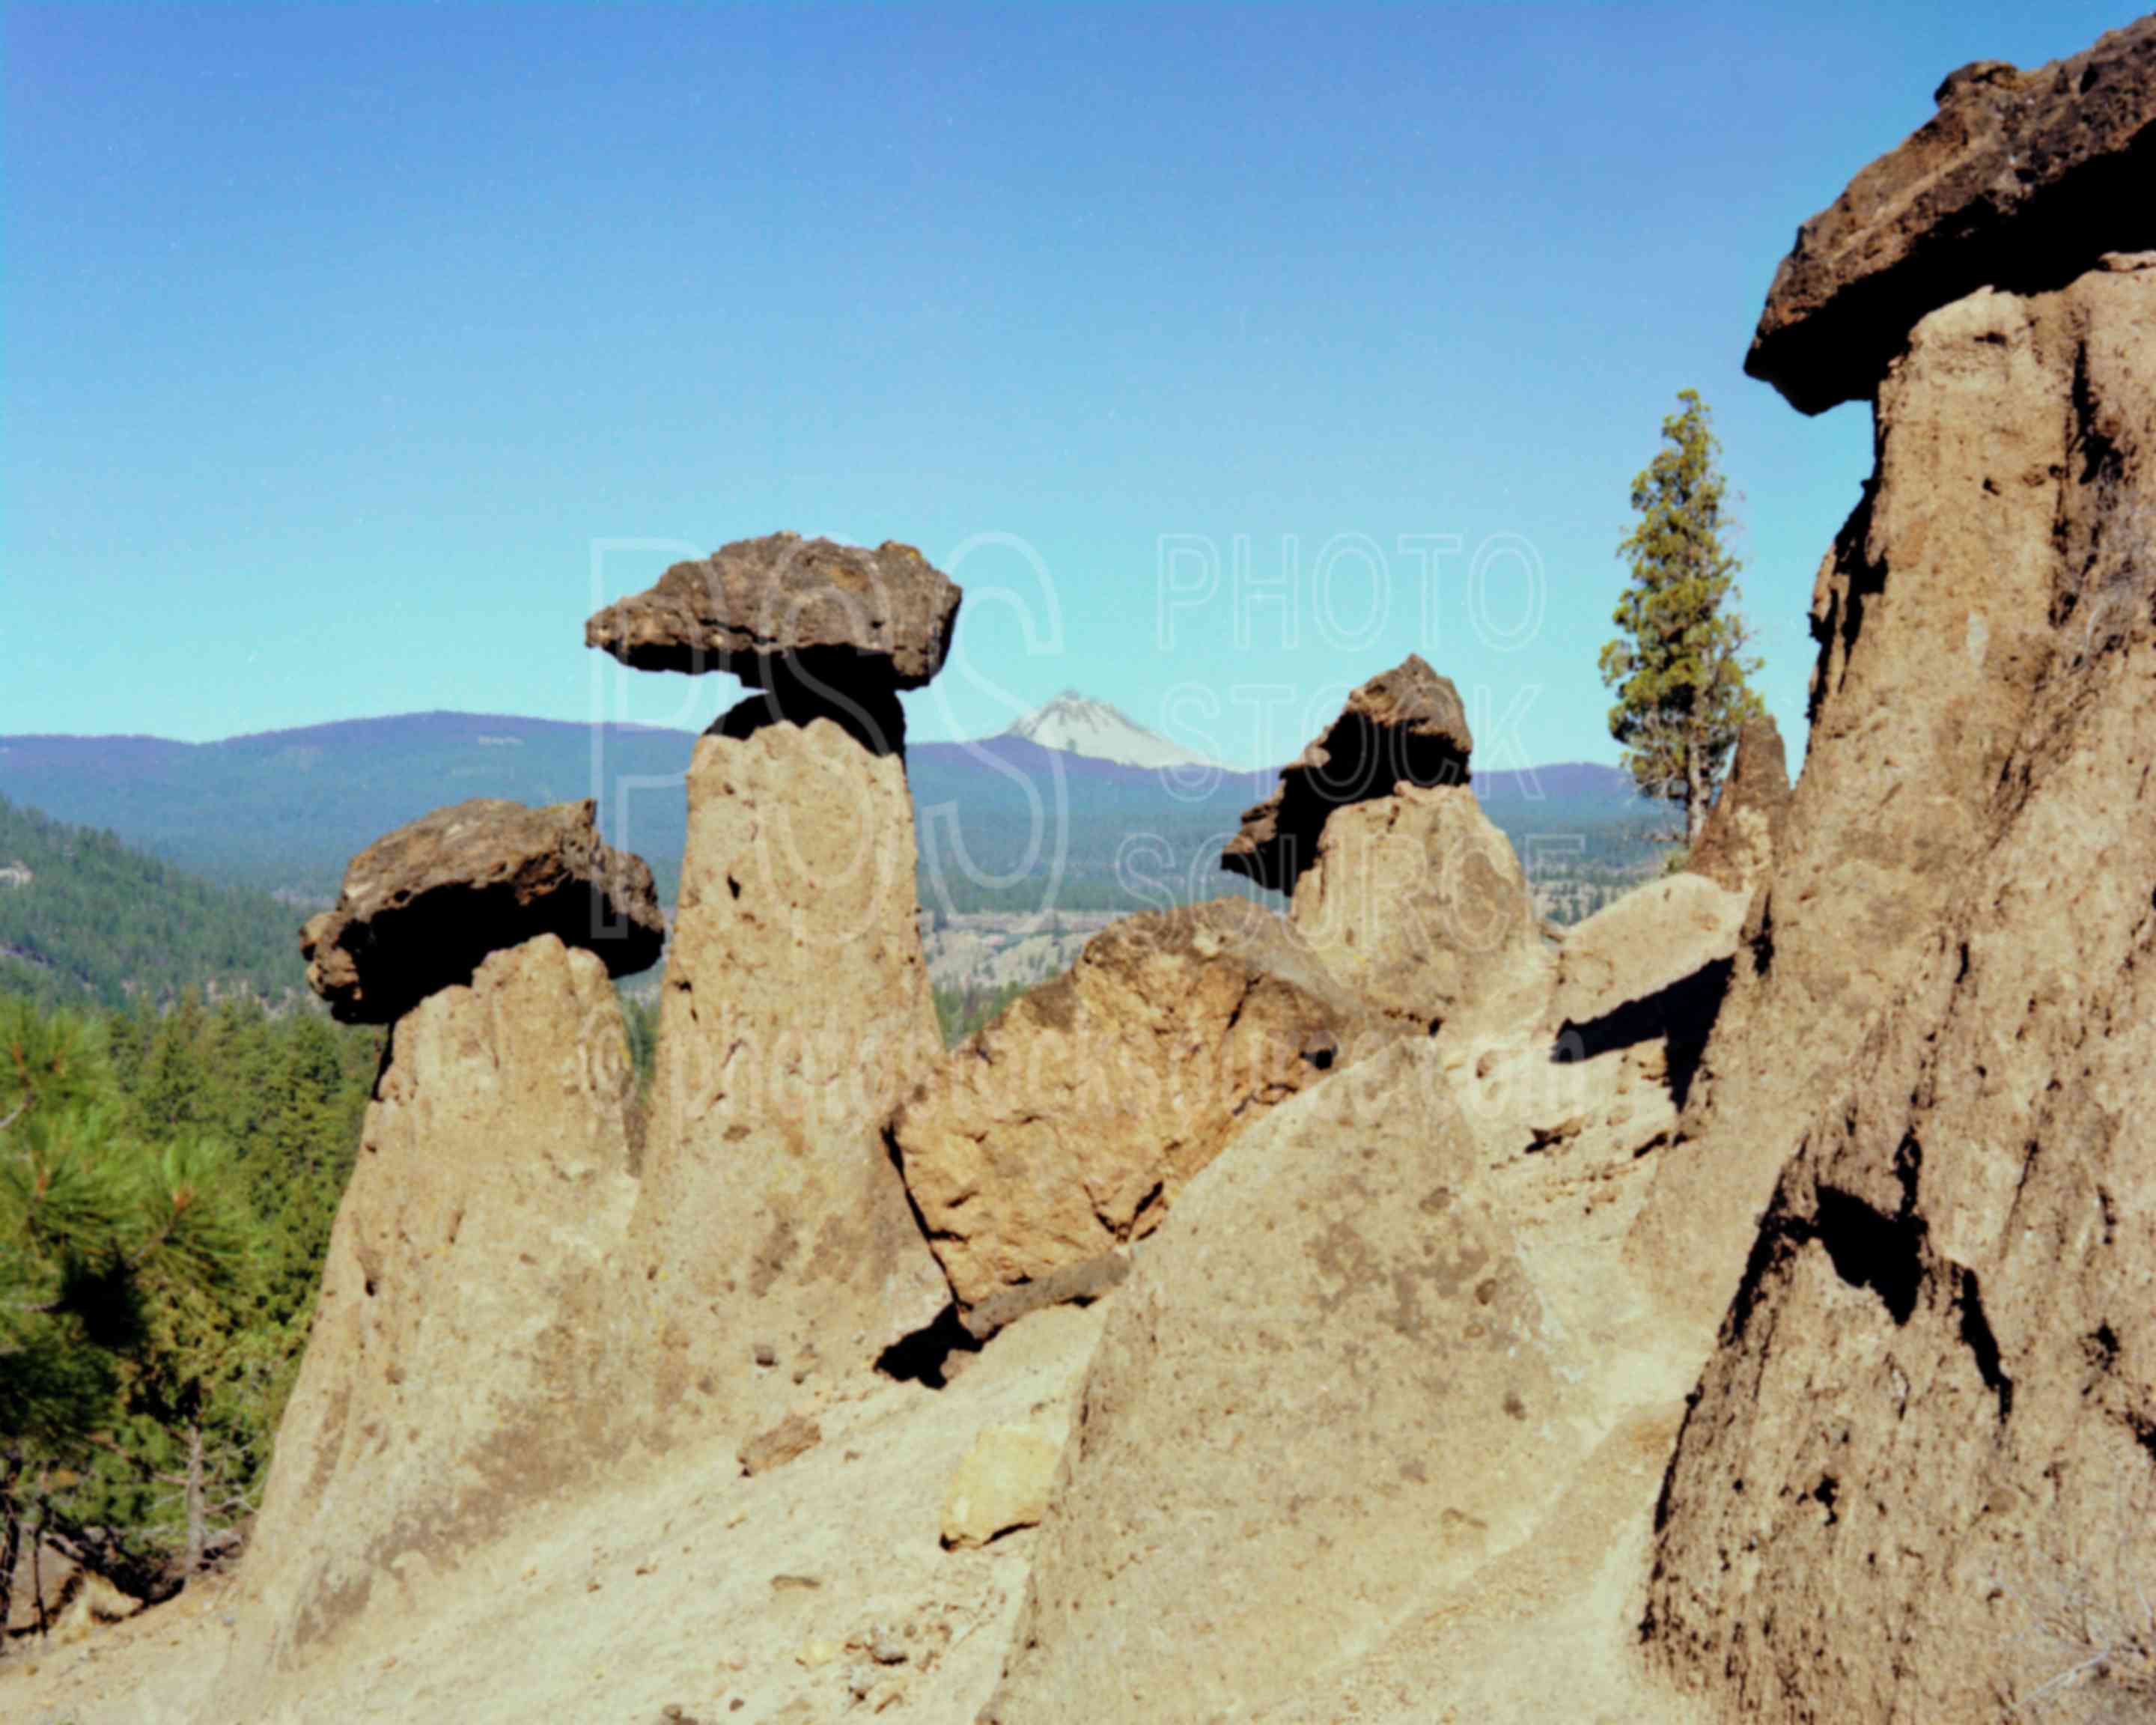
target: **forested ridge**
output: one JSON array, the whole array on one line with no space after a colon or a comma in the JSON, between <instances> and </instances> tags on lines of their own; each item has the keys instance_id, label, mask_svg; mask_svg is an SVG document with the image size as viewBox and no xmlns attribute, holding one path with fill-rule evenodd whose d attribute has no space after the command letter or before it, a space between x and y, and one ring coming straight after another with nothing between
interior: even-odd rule
<instances>
[{"instance_id":1,"label":"forested ridge","mask_svg":"<svg viewBox=\"0 0 2156 1725\"><path fill-rule=\"evenodd\" d=\"M110 832L74 826L0 798L0 988L53 1005L121 1007L132 1002L166 1005L190 987L221 995L244 992L277 1003L303 986L295 931L302 913L261 891L219 886L126 845Z\"/></svg>"}]
</instances>

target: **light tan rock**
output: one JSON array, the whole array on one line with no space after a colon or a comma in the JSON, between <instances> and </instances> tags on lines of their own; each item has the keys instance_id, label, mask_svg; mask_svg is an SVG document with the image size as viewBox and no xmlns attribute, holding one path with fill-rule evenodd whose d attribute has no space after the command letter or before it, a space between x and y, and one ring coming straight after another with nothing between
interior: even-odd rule
<instances>
[{"instance_id":1,"label":"light tan rock","mask_svg":"<svg viewBox=\"0 0 2156 1725\"><path fill-rule=\"evenodd\" d=\"M1724 783L1686 861L1687 870L1747 896L1769 874L1787 817L1791 793L1783 741L1773 718L1759 714L1742 725Z\"/></svg>"},{"instance_id":2,"label":"light tan rock","mask_svg":"<svg viewBox=\"0 0 2156 1725\"><path fill-rule=\"evenodd\" d=\"M633 1248L660 1350L650 1384L663 1421L679 1421L699 1404L753 1431L784 1413L783 1374L755 1372L756 1349L792 1361L810 1352L841 1367L865 1364L893 1340L931 1322L949 1298L881 1137L894 1106L942 1057L917 927L913 819L900 751L875 751L833 717L794 722L752 699L697 742L688 775L688 840L662 1002L660 1040Z\"/></svg>"},{"instance_id":3,"label":"light tan rock","mask_svg":"<svg viewBox=\"0 0 2156 1725\"><path fill-rule=\"evenodd\" d=\"M796 1460L822 1442L822 1431L816 1420L798 1411L744 1443L737 1453L744 1474L752 1476Z\"/></svg>"},{"instance_id":4,"label":"light tan rock","mask_svg":"<svg viewBox=\"0 0 2156 1725\"><path fill-rule=\"evenodd\" d=\"M1734 1721L2144 1717L2156 1702L2155 1571L2143 1532L2156 1507L2156 1168L2146 1151L2156 1029L2149 887L2156 866L2149 760L2156 718L2156 270L2088 276L2057 295L2025 301L1984 295L1920 326L1899 405L1938 374L1993 378L1956 432L2012 455L2027 438L2057 438L2042 465L1998 462L1989 470L2020 525L1989 559L1940 571L1965 616L1995 619L2022 578L2045 582L2048 626L1982 642L1999 707L1966 701L1962 737L1984 769L1943 812L1961 841L1902 965L1894 999L1803 1123L1671 1467L1645 1625L1656 1662ZM1951 538L1953 516L1993 509L1991 490L1932 490L1933 532ZM1883 487L1879 505L1914 520L1925 494ZM1905 727L1885 712L1878 747L1898 765ZM1857 652L1897 618L1866 616ZM1890 451L1907 421L1887 418Z\"/></svg>"},{"instance_id":5,"label":"light tan rock","mask_svg":"<svg viewBox=\"0 0 2156 1725\"><path fill-rule=\"evenodd\" d=\"M1659 879L1634 889L1567 932L1559 950L1551 1014L1561 1037L1573 1037L1578 1057L1589 1057L1609 1048L1671 1039L1696 1055L1714 1021L1746 917L1748 899L1699 875L1685 873Z\"/></svg>"},{"instance_id":6,"label":"light tan rock","mask_svg":"<svg viewBox=\"0 0 2156 1725\"><path fill-rule=\"evenodd\" d=\"M1531 1009L1549 986L1549 962L1522 869L1508 839L1490 822L1469 788L1401 784L1391 794L1334 809L1325 821L1314 861L1296 880L1290 922L1343 985L1397 1019L1429 1031L1465 1029L1474 1023Z\"/></svg>"},{"instance_id":7,"label":"light tan rock","mask_svg":"<svg viewBox=\"0 0 2156 1725\"><path fill-rule=\"evenodd\" d=\"M1180 1725L1251 1712L1368 1642L1413 1601L1513 1543L1558 1491L1578 1441L1561 1342L1516 1253L1507 1223L1480 1194L1480 1147L1452 1102L1435 1049L1414 1041L1396 1045L1276 1111L1194 1182L1119 1294L1086 1384L991 1720L1000 1725Z\"/></svg>"},{"instance_id":8,"label":"light tan rock","mask_svg":"<svg viewBox=\"0 0 2156 1725\"><path fill-rule=\"evenodd\" d=\"M2120 605L2123 588L2082 593L2081 574L2099 540L2136 518L2107 460L2101 424L2126 413L2150 351L2147 323L2156 270L2107 270L2035 299L1983 292L1925 318L1880 392L1878 473L1820 576L1812 620L1820 645L1810 743L1770 884L1757 897L1679 1141L1658 1159L1656 1190L1632 1243L1676 1307L1711 1333L1737 1284L1775 1180L1817 1109L1840 1085L1872 1014L1902 999L1942 920L1971 889L1964 870L1979 851L2039 691L2065 644L2093 637Z\"/></svg>"},{"instance_id":9,"label":"light tan rock","mask_svg":"<svg viewBox=\"0 0 2156 1725\"><path fill-rule=\"evenodd\" d=\"M1062 1443L1044 1433L1028 1427L997 1427L982 1432L946 1485L942 1516L942 1543L947 1548L979 1547L1012 1530L1038 1525L1045 1512L1050 1490L1062 1451Z\"/></svg>"},{"instance_id":10,"label":"light tan rock","mask_svg":"<svg viewBox=\"0 0 2156 1725\"><path fill-rule=\"evenodd\" d=\"M636 1189L629 1170L629 1062L615 989L601 960L547 935L487 958L469 985L434 993L398 1023L330 1243L319 1304L301 1370L280 1431L266 1496L243 1572L249 1645L240 1663L290 1666L321 1653L401 1570L443 1568L552 1500L605 1478L625 1453L619 1384L636 1367L613 1281Z\"/></svg>"},{"instance_id":11,"label":"light tan rock","mask_svg":"<svg viewBox=\"0 0 2156 1725\"><path fill-rule=\"evenodd\" d=\"M1120 1280L1119 1249L1156 1228L1197 1173L1265 1111L1397 1034L1335 982L1283 918L1262 906L1234 899L1126 919L1094 937L1071 972L1026 996L941 1065L900 1111L892 1130L909 1190L970 1327L983 1335L1036 1303L1099 1291L1104 1276Z\"/></svg>"}]
</instances>

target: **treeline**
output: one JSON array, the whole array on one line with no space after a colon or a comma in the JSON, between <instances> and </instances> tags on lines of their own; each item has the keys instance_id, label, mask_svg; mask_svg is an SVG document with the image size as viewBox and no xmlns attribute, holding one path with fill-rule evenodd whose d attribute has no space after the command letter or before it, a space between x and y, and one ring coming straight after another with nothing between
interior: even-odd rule
<instances>
[{"instance_id":1,"label":"treeline","mask_svg":"<svg viewBox=\"0 0 2156 1725\"><path fill-rule=\"evenodd\" d=\"M131 1003L164 1005L190 988L282 1000L304 982L295 933L300 913L264 892L218 887L126 846L110 833L74 827L0 798L0 988L53 1006L121 1008Z\"/></svg>"},{"instance_id":2,"label":"treeline","mask_svg":"<svg viewBox=\"0 0 2156 1725\"><path fill-rule=\"evenodd\" d=\"M5 1622L23 1553L40 1540L144 1594L167 1591L226 1544L257 1505L275 1430L306 1339L331 1225L352 1165L381 1051L381 1033L341 1029L312 1011L273 1014L252 1000L208 1005L189 992L170 1010L87 1014L0 996L0 1622Z\"/></svg>"}]
</instances>

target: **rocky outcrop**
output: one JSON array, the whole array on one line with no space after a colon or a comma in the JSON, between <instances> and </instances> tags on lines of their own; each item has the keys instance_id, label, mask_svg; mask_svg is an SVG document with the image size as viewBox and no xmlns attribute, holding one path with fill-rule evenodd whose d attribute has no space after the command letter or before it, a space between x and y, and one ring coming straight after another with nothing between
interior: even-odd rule
<instances>
[{"instance_id":1,"label":"rocky outcrop","mask_svg":"<svg viewBox=\"0 0 2156 1725\"><path fill-rule=\"evenodd\" d=\"M1746 918L1748 899L1698 875L1686 873L1646 883L1568 932L1560 947L1551 1010L1559 1048L1568 1059L1591 1059L1611 1049L1659 1041L1663 1050L1663 1071L1681 1105L1721 1007Z\"/></svg>"},{"instance_id":2,"label":"rocky outcrop","mask_svg":"<svg viewBox=\"0 0 2156 1725\"><path fill-rule=\"evenodd\" d=\"M1176 1725L1255 1714L1317 1671L1365 1647L1406 1608L1518 1540L1561 1486L1578 1441L1563 1345L1481 1174L1484 1153L1451 1098L1431 1044L1403 1041L1274 1111L1194 1182L1120 1293L1089 1375L1001 1687L983 1717L998 1725Z\"/></svg>"},{"instance_id":3,"label":"rocky outcrop","mask_svg":"<svg viewBox=\"0 0 2156 1725\"><path fill-rule=\"evenodd\" d=\"M957 599L947 581L902 547L861 554L782 536L721 552L710 588L660 583L663 618L700 593L725 596L708 618L716 639L744 619L791 619L716 659L761 685L697 742L688 775L688 838L666 978L633 1255L660 1353L649 1385L661 1424L713 1417L758 1429L779 1417L796 1372L866 1364L901 1336L929 1325L949 1301L945 1281L921 1235L882 1136L895 1106L942 1058L918 928L915 834L895 690L934 674ZM817 681L841 675L850 680L837 696ZM782 1369L757 1369L761 1353Z\"/></svg>"},{"instance_id":4,"label":"rocky outcrop","mask_svg":"<svg viewBox=\"0 0 2156 1725\"><path fill-rule=\"evenodd\" d=\"M1952 74L1937 91L1938 113L1902 146L1866 168L1834 204L1804 223L1771 290L1746 366L1807 413L1871 396L1922 317L1985 287L2024 293L2056 289L2094 266L2102 254L2156 246L2156 19L2146 18L2105 37L2086 53L2025 73L2002 61L1981 61Z\"/></svg>"},{"instance_id":5,"label":"rocky outcrop","mask_svg":"<svg viewBox=\"0 0 2156 1725\"><path fill-rule=\"evenodd\" d=\"M1840 1086L1872 1014L1902 999L1938 927L1972 889L1967 877L2044 682L2069 649L2122 602L2083 579L2094 546L2131 543L2143 518L2117 449L2148 388L2148 305L2156 272L2120 263L2045 296L1980 294L1926 318L1881 390L1877 473L1823 569L1814 595L1813 628L1820 644L1810 747L1771 880L1756 899L1680 1140L1663 1158L1635 1244L1678 1306L1709 1329L1722 1316L1776 1179L1820 1105Z\"/></svg>"},{"instance_id":6,"label":"rocky outcrop","mask_svg":"<svg viewBox=\"0 0 2156 1725\"><path fill-rule=\"evenodd\" d=\"M434 811L379 839L352 860L336 906L309 921L301 935L310 984L341 1021L388 1024L438 989L469 982L488 954L543 934L597 952L613 975L634 974L657 962L666 933L650 870L640 858L606 846L597 835L593 801L536 809L499 799L475 799Z\"/></svg>"},{"instance_id":7,"label":"rocky outcrop","mask_svg":"<svg viewBox=\"0 0 2156 1725\"><path fill-rule=\"evenodd\" d=\"M1471 788L1401 784L1392 794L1336 809L1324 824L1312 865L1296 881L1289 920L1340 983L1398 1021L1424 1031L1466 1030L1476 1024L1536 1011L1549 984L1550 961L1524 872L1510 842L1484 814Z\"/></svg>"},{"instance_id":8,"label":"rocky outcrop","mask_svg":"<svg viewBox=\"0 0 2156 1725\"><path fill-rule=\"evenodd\" d=\"M638 1378L637 1338L623 1326L613 1277L635 1194L629 1163L630 1068L616 993L600 958L545 935L485 959L469 984L437 991L399 1021L330 1242L319 1303L300 1373L280 1429L264 1501L244 1573L248 1631L242 1666L291 1667L314 1656L371 1605L392 1607L523 1517L608 1476L626 1448L624 1387Z\"/></svg>"},{"instance_id":9,"label":"rocky outcrop","mask_svg":"<svg viewBox=\"0 0 2156 1725\"><path fill-rule=\"evenodd\" d=\"M706 560L674 564L651 589L607 607L588 621L585 640L637 670L692 672L728 671L752 687L768 686L781 675L797 676L829 692L916 688L926 685L940 670L956 624L961 590L911 547L888 541L874 551L783 532L726 544Z\"/></svg>"},{"instance_id":10,"label":"rocky outcrop","mask_svg":"<svg viewBox=\"0 0 2156 1725\"><path fill-rule=\"evenodd\" d=\"M1774 720L1763 714L1748 719L1741 727L1729 768L1720 793L1688 857L1686 869L1729 891L1748 895L1768 875L1787 819L1791 794L1784 744Z\"/></svg>"},{"instance_id":11,"label":"rocky outcrop","mask_svg":"<svg viewBox=\"0 0 2156 1725\"><path fill-rule=\"evenodd\" d=\"M919 1087L897 1116L892 1134L912 1199L970 1328L983 1335L1040 1302L1091 1292L1122 1273L1117 1250L1158 1227L1191 1180L1236 1134L1331 1070L1346 1066L1391 1034L1381 1018L1339 986L1281 917L1260 906L1233 899L1127 919L1096 937L1070 973L1027 995L958 1050Z\"/></svg>"},{"instance_id":12,"label":"rocky outcrop","mask_svg":"<svg viewBox=\"0 0 2156 1725\"><path fill-rule=\"evenodd\" d=\"M2038 430L2065 440L2053 464L1997 468L1999 484L2031 492L2019 558L2049 581L2048 626L1994 670L2015 697L2008 723L1981 742L1997 765L1959 807L1967 841L1896 993L1848 1071L1826 1090L1779 1184L1671 1468L1647 1628L1659 1661L1736 1719L1876 1721L2034 1715L2125 1719L2156 1704L2145 1524L2156 1503L2156 1323L2146 1294L2156 1271L2145 1120L2156 1059L2156 974L2148 886L2156 873L2148 764L2156 709L2156 267L2089 276L2061 294L2026 301L1987 295L1927 321L1916 356L2050 388ZM2014 573L2014 561L1964 565L1959 600L1979 619ZM2033 403L2004 388L1969 430L2006 439Z\"/></svg>"},{"instance_id":13,"label":"rocky outcrop","mask_svg":"<svg viewBox=\"0 0 2156 1725\"><path fill-rule=\"evenodd\" d=\"M1333 811L1367 799L1388 798L1399 785L1466 785L1473 738L1455 685L1412 655L1402 665L1353 691L1338 719L1282 773L1270 797L1244 813L1241 829L1223 850L1222 867L1278 891L1292 891L1300 875L1316 861L1321 834Z\"/></svg>"}]
</instances>

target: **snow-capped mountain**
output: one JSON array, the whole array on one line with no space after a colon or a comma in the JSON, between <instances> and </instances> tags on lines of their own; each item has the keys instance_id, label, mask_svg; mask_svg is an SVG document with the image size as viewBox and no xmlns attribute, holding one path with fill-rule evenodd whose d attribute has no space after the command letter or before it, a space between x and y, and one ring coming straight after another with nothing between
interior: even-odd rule
<instances>
[{"instance_id":1,"label":"snow-capped mountain","mask_svg":"<svg viewBox=\"0 0 2156 1725\"><path fill-rule=\"evenodd\" d=\"M1111 704L1086 696L1074 690L1067 690L1014 723L1003 735L1027 740L1042 747L1122 764L1147 768L1211 765L1205 757L1135 722Z\"/></svg>"}]
</instances>

